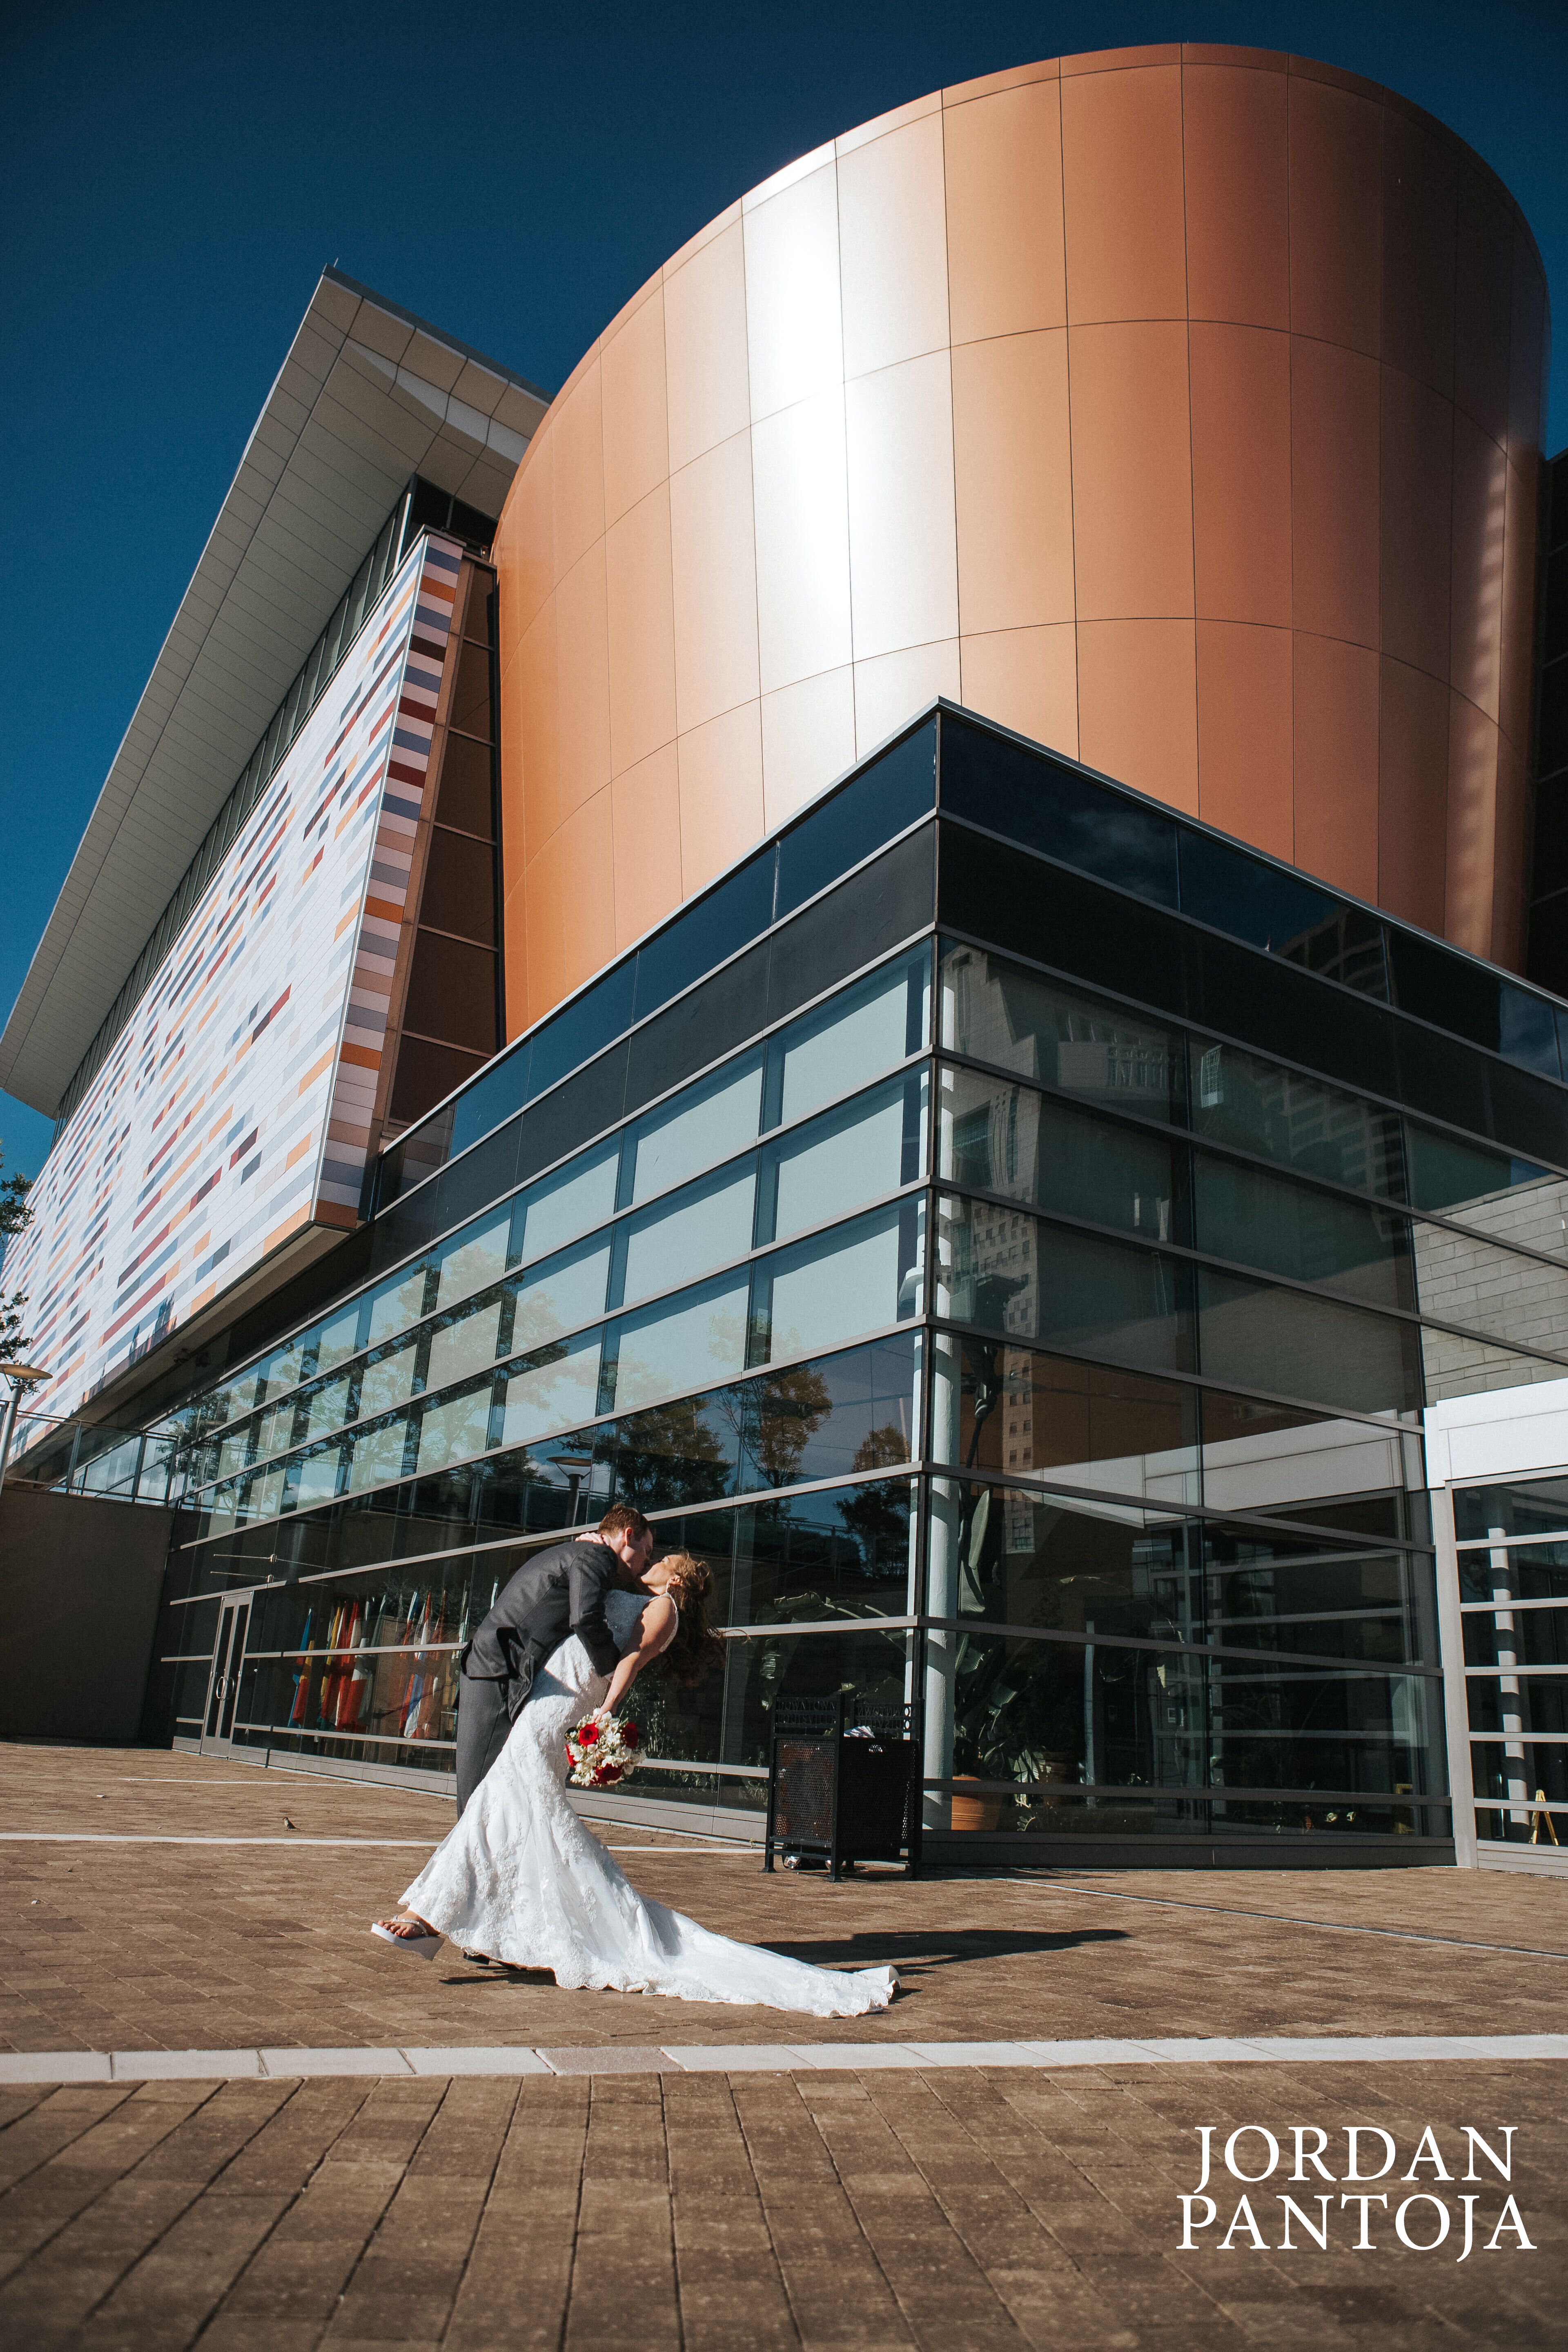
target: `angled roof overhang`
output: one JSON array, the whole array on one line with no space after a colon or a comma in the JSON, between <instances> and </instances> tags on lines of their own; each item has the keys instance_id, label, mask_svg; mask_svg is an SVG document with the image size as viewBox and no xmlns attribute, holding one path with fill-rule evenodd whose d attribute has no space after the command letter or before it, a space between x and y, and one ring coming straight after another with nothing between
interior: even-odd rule
<instances>
[{"instance_id":1,"label":"angled roof overhang","mask_svg":"<svg viewBox=\"0 0 1568 2352\"><path fill-rule=\"evenodd\" d=\"M235 478L111 766L0 1041L0 1087L50 1116L203 838L411 474L417 472L485 514L498 515L519 461L549 401L542 391L330 268L322 276L251 435Z\"/></svg>"}]
</instances>

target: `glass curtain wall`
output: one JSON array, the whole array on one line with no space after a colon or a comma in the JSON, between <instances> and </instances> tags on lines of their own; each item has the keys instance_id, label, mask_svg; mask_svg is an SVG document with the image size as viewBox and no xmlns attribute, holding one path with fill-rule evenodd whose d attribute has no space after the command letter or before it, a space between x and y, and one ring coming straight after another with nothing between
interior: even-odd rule
<instances>
[{"instance_id":1,"label":"glass curtain wall","mask_svg":"<svg viewBox=\"0 0 1568 2352\"><path fill-rule=\"evenodd\" d=\"M370 1245L375 1277L182 1408L189 1513L166 1613L180 1735L199 1737L223 1595L253 1591L233 1740L353 1763L451 1769L457 1650L529 1546L589 1525L622 1497L714 1566L727 1664L697 1692L649 1691L651 1766L625 1798L759 1805L774 1698L853 1686L867 1704L913 1701L923 1723L928 1827L960 1841L1158 1839L1412 1855L1449 1834L1439 1651L1419 1417L1427 1400L1568 1370L1563 1085L1458 1032L1441 1038L1397 1002L1394 948L1368 911L1289 900L1281 871L1037 754L1041 812L1020 795L1019 746L996 737L1004 774L985 798L984 732L944 712L938 794L930 720L500 1059L438 1115L424 1160L405 1144ZM1543 1738L1510 1717L1482 1742ZM1100 814L1079 823L1062 775Z\"/></svg>"},{"instance_id":2,"label":"glass curtain wall","mask_svg":"<svg viewBox=\"0 0 1568 2352\"><path fill-rule=\"evenodd\" d=\"M1568 1841L1568 1473L1521 1484L1458 1488L1454 1493L1466 1696L1478 1836L1486 1840L1558 1850Z\"/></svg>"}]
</instances>

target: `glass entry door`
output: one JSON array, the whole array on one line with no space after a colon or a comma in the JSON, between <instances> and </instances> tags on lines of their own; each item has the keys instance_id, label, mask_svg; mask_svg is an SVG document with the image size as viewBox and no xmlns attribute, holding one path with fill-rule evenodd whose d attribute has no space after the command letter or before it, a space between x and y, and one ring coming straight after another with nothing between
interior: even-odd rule
<instances>
[{"instance_id":1,"label":"glass entry door","mask_svg":"<svg viewBox=\"0 0 1568 2352\"><path fill-rule=\"evenodd\" d=\"M250 1609L250 1595L226 1597L221 1607L201 1742L203 1752L230 1752L240 1674Z\"/></svg>"}]
</instances>

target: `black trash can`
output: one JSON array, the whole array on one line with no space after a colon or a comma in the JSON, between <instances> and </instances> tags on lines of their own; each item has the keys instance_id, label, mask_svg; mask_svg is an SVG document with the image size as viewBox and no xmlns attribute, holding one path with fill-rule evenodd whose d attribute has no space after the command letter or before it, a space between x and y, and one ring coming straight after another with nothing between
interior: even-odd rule
<instances>
[{"instance_id":1,"label":"black trash can","mask_svg":"<svg viewBox=\"0 0 1568 2352\"><path fill-rule=\"evenodd\" d=\"M763 1869L773 1872L775 1853L789 1863L826 1864L834 1881L840 1879L844 1866L863 1860L903 1861L909 1876L918 1875L921 1857L921 1797L919 1752L912 1707L858 1709L851 1692L830 1698L777 1700L773 1711Z\"/></svg>"}]
</instances>

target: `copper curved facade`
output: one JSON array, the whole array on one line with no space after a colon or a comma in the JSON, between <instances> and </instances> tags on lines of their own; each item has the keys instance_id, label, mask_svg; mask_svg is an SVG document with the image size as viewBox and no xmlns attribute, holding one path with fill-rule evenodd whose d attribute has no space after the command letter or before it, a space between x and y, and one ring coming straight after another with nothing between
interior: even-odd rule
<instances>
[{"instance_id":1,"label":"copper curved facade","mask_svg":"<svg viewBox=\"0 0 1568 2352\"><path fill-rule=\"evenodd\" d=\"M540 427L509 495L499 534L509 1032L523 1028L936 694L945 694L1500 963L1522 961L1546 285L1529 227L1496 176L1441 125L1391 93L1323 66L1258 51L1173 46L1039 63L921 99L798 161L715 219L643 288L582 361Z\"/></svg>"}]
</instances>

